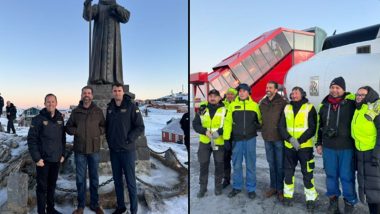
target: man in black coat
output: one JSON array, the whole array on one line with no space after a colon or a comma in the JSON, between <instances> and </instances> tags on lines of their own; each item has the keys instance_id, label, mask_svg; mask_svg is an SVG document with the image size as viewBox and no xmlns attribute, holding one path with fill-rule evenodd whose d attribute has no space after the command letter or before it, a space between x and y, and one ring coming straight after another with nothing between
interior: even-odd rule
<instances>
[{"instance_id":1,"label":"man in black coat","mask_svg":"<svg viewBox=\"0 0 380 214\"><path fill-rule=\"evenodd\" d=\"M60 164L64 161L66 139L64 127L64 120L62 115L56 108L57 104L57 100L56 96L52 94L48 94L45 98L45 108L41 110L39 115L35 116L32 120L27 139L29 151L33 161L36 163L37 181L37 187L36 189L38 214L57 214L61 213L54 209L54 198L56 183L58 176Z\"/></svg>"},{"instance_id":2,"label":"man in black coat","mask_svg":"<svg viewBox=\"0 0 380 214\"><path fill-rule=\"evenodd\" d=\"M16 133L13 121L17 118L16 117L17 110L13 103L12 103L9 101L7 101L6 112L8 121L7 128L7 133L10 133L10 130L12 130L13 134L17 134Z\"/></svg>"},{"instance_id":3,"label":"man in black coat","mask_svg":"<svg viewBox=\"0 0 380 214\"><path fill-rule=\"evenodd\" d=\"M126 210L124 198L124 187L122 175L124 174L127 182L127 186L130 200L130 210L131 214L136 214L138 209L136 179L135 172L136 150L135 141L144 131L144 125L141 113L138 108L127 94L124 94L123 85L118 83L113 85L112 90L113 98L108 105L106 117L106 136L110 151L110 156L114 182L117 199L117 207L114 213L119 214L124 213Z\"/></svg>"},{"instance_id":4,"label":"man in black coat","mask_svg":"<svg viewBox=\"0 0 380 214\"><path fill-rule=\"evenodd\" d=\"M180 121L181 129L183 130L184 134L184 140L186 148L189 155L190 145L190 139L189 118L189 113L187 112L185 113L184 113ZM188 164L188 162L185 162L185 164Z\"/></svg>"},{"instance_id":5,"label":"man in black coat","mask_svg":"<svg viewBox=\"0 0 380 214\"><path fill-rule=\"evenodd\" d=\"M4 100L2 96L1 96L0 97L0 117L2 115L2 111L4 106ZM1 93L0 94L1 95Z\"/></svg>"}]
</instances>

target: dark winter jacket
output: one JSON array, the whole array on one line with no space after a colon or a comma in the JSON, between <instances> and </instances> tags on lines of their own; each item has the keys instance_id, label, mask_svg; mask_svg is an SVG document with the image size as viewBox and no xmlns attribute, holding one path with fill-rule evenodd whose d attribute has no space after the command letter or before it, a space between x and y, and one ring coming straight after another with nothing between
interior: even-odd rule
<instances>
[{"instance_id":1,"label":"dark winter jacket","mask_svg":"<svg viewBox=\"0 0 380 214\"><path fill-rule=\"evenodd\" d=\"M200 115L205 113L206 108L207 108L209 112L211 120L213 118L216 112L219 108L224 106L224 104L220 102L220 103L214 105L214 104L207 103L207 105L201 105L198 112L195 116L192 123L193 124L193 128L197 133L205 135L207 131L207 128L203 127L202 124L201 120ZM223 134L223 128L219 128L217 132L218 132L219 136Z\"/></svg>"},{"instance_id":2,"label":"dark winter jacket","mask_svg":"<svg viewBox=\"0 0 380 214\"><path fill-rule=\"evenodd\" d=\"M279 125L280 117L287 103L287 102L282 96L277 93L276 94L271 101L268 97L267 97L261 101L259 107L260 107L260 111L262 115L262 135L264 140L267 141L277 141L282 140L282 139L279 132Z\"/></svg>"},{"instance_id":3,"label":"dark winter jacket","mask_svg":"<svg viewBox=\"0 0 380 214\"><path fill-rule=\"evenodd\" d=\"M189 136L190 129L189 128L189 113L187 112L185 113L184 113L180 121L181 128L184 132L185 137L186 136Z\"/></svg>"},{"instance_id":4,"label":"dark winter jacket","mask_svg":"<svg viewBox=\"0 0 380 214\"><path fill-rule=\"evenodd\" d=\"M93 103L92 102L88 109L84 108L81 100L78 106L72 112L68 121L66 125L66 132L70 135L74 135L74 151L80 153L85 154L89 154L97 152L100 150L101 137L105 132L105 121L104 116L102 110Z\"/></svg>"},{"instance_id":5,"label":"dark winter jacket","mask_svg":"<svg viewBox=\"0 0 380 214\"><path fill-rule=\"evenodd\" d=\"M374 122L377 132L376 140L376 144L374 149L362 152L363 151L356 151L357 167L358 172L359 196L360 200L364 203L380 203L380 168L379 164L380 156L380 116L376 116ZM367 96L365 98L365 103L372 103L379 99L379 95L371 88L369 88Z\"/></svg>"},{"instance_id":6,"label":"dark winter jacket","mask_svg":"<svg viewBox=\"0 0 380 214\"><path fill-rule=\"evenodd\" d=\"M16 116L17 110L13 103L10 103L10 104L9 108L7 105L6 109L7 117L8 120L12 120L16 119ZM10 113L9 115L7 114Z\"/></svg>"},{"instance_id":7,"label":"dark winter jacket","mask_svg":"<svg viewBox=\"0 0 380 214\"><path fill-rule=\"evenodd\" d=\"M61 113L56 109L53 119L50 114L45 108L40 111L40 114L34 117L29 130L27 139L29 151L33 160L33 161L37 162L41 159L48 162L59 162L61 157L65 155L65 150L66 138L64 128L64 121Z\"/></svg>"},{"instance_id":8,"label":"dark winter jacket","mask_svg":"<svg viewBox=\"0 0 380 214\"><path fill-rule=\"evenodd\" d=\"M308 129L297 139L300 144L304 143L315 135L317 124L317 113L314 107L312 107L308 115ZM279 130L283 140L289 140L291 137L287 130L286 119L285 114L282 112L280 120ZM297 102L291 101L290 103L293 107L294 116L296 116L303 104L308 103L308 99L304 98L302 100Z\"/></svg>"},{"instance_id":9,"label":"dark winter jacket","mask_svg":"<svg viewBox=\"0 0 380 214\"><path fill-rule=\"evenodd\" d=\"M355 96L352 94L346 92L344 95L344 99L340 102L337 110L333 110L332 106L328 100L329 95L325 97L320 106L319 111L319 125L318 130L317 141L316 145L322 145L325 147L338 150L343 149L354 149L354 141L351 135L351 123L355 110ZM328 135L335 131L337 132L336 136L332 135ZM338 118L338 111L339 115L338 128L336 125ZM328 111L329 113L329 120L327 124Z\"/></svg>"},{"instance_id":10,"label":"dark winter jacket","mask_svg":"<svg viewBox=\"0 0 380 214\"><path fill-rule=\"evenodd\" d=\"M4 106L4 101L2 96L0 96L0 108L2 109Z\"/></svg>"},{"instance_id":11,"label":"dark winter jacket","mask_svg":"<svg viewBox=\"0 0 380 214\"><path fill-rule=\"evenodd\" d=\"M114 99L108 104L106 116L106 136L109 147L112 150L118 152L135 150L135 142L138 137L143 134L145 128L140 110L137 107L131 100L129 96L125 94L122 102L120 106L117 106Z\"/></svg>"}]
</instances>

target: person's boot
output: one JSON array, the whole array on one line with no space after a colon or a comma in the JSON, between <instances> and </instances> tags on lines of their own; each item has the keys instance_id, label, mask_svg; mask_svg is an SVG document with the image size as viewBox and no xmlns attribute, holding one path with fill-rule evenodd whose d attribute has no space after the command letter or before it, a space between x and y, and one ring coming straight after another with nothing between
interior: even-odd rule
<instances>
[{"instance_id":1,"label":"person's boot","mask_svg":"<svg viewBox=\"0 0 380 214\"><path fill-rule=\"evenodd\" d=\"M344 213L347 214L351 214L353 213L355 208L354 205L350 203L344 199Z\"/></svg>"},{"instance_id":2,"label":"person's boot","mask_svg":"<svg viewBox=\"0 0 380 214\"><path fill-rule=\"evenodd\" d=\"M338 197L334 196L332 197L330 197L330 202L327 213L330 214L340 214L339 207L339 202Z\"/></svg>"},{"instance_id":3,"label":"person's boot","mask_svg":"<svg viewBox=\"0 0 380 214\"><path fill-rule=\"evenodd\" d=\"M293 200L294 199L290 198L285 197L283 201L284 206L288 206L289 207L293 206Z\"/></svg>"},{"instance_id":4,"label":"person's boot","mask_svg":"<svg viewBox=\"0 0 380 214\"><path fill-rule=\"evenodd\" d=\"M84 211L83 208L79 208L75 210L74 210L72 214L83 214Z\"/></svg>"},{"instance_id":5,"label":"person's boot","mask_svg":"<svg viewBox=\"0 0 380 214\"><path fill-rule=\"evenodd\" d=\"M215 188L215 191L214 192L216 196L223 194L222 193L222 188Z\"/></svg>"},{"instance_id":6,"label":"person's boot","mask_svg":"<svg viewBox=\"0 0 380 214\"><path fill-rule=\"evenodd\" d=\"M230 185L230 180L224 179L222 184L223 188L224 189Z\"/></svg>"},{"instance_id":7,"label":"person's boot","mask_svg":"<svg viewBox=\"0 0 380 214\"><path fill-rule=\"evenodd\" d=\"M256 194L253 190L252 192L248 192L248 198L253 200L254 199L256 198Z\"/></svg>"},{"instance_id":8,"label":"person's boot","mask_svg":"<svg viewBox=\"0 0 380 214\"><path fill-rule=\"evenodd\" d=\"M241 192L241 190L236 189L232 189L232 190L228 195L229 199L230 198L234 197Z\"/></svg>"},{"instance_id":9,"label":"person's boot","mask_svg":"<svg viewBox=\"0 0 380 214\"><path fill-rule=\"evenodd\" d=\"M201 187L198 193L197 194L198 199L199 198L203 198L204 197L206 192L207 192L207 189L202 187Z\"/></svg>"},{"instance_id":10,"label":"person's boot","mask_svg":"<svg viewBox=\"0 0 380 214\"><path fill-rule=\"evenodd\" d=\"M268 198L272 197L272 196L276 195L277 191L276 189L270 188L269 190L265 192L265 197Z\"/></svg>"},{"instance_id":11,"label":"person's boot","mask_svg":"<svg viewBox=\"0 0 380 214\"><path fill-rule=\"evenodd\" d=\"M284 198L283 191L277 191L277 197L280 202L283 202L284 200Z\"/></svg>"},{"instance_id":12,"label":"person's boot","mask_svg":"<svg viewBox=\"0 0 380 214\"><path fill-rule=\"evenodd\" d=\"M315 201L309 200L311 201L306 201L306 206L307 210L309 213L313 213L315 208Z\"/></svg>"}]
</instances>

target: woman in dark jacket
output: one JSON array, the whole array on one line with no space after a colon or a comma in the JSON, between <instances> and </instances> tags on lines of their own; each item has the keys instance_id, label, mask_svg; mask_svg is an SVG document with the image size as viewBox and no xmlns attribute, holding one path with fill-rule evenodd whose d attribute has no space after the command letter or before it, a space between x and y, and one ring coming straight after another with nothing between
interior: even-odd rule
<instances>
[{"instance_id":1,"label":"woman in dark jacket","mask_svg":"<svg viewBox=\"0 0 380 214\"><path fill-rule=\"evenodd\" d=\"M378 93L368 86L365 86L358 89L356 96L356 108L351 126L351 134L355 141L357 159L357 163L359 191L359 198L364 203L368 203L369 210L371 214L376 214L380 213L380 168L379 164L380 156L380 116L376 116L374 120L372 121L366 119L365 115L368 110L368 103L372 103L379 99Z\"/></svg>"}]
</instances>

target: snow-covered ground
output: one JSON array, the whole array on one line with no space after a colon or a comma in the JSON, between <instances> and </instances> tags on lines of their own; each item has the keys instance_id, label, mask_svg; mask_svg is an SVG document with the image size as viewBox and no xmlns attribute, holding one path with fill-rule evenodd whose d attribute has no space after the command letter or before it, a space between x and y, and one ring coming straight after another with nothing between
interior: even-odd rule
<instances>
[{"instance_id":1,"label":"snow-covered ground","mask_svg":"<svg viewBox=\"0 0 380 214\"><path fill-rule=\"evenodd\" d=\"M178 159L183 163L189 160L186 148L183 144L169 143L165 143L161 141L161 130L171 118L181 118L183 114L177 113L173 110L168 110L148 108L149 110L148 117L144 116L145 132L148 142L148 146L153 150L157 152L161 152L170 148L175 152ZM138 213L149 213L153 214L166 213L173 214L188 213L188 198L186 194L185 196L176 197L164 200L165 206L164 205L165 210L158 210L152 211L146 210L143 206L139 206L139 210ZM175 182L178 176L175 172L167 170L160 171L156 170L151 170L151 176L142 177L144 181L157 185L171 184ZM57 205L55 208L65 214L71 213L75 208L71 205L65 204L67 205ZM57 182L57 186L68 188L75 188L75 182L60 181L60 176ZM17 155L21 152L27 149L26 141L22 141L17 149L12 149L12 155ZM15 124L17 136L27 136L29 128L25 127L19 127ZM6 188L0 189L0 206L4 204L7 199ZM113 182L98 190L100 191L106 191L110 188L113 188ZM6 131L7 119L1 116L0 121ZM0 133L0 138L7 138L13 136L12 134ZM73 141L73 136L66 135L68 144ZM110 176L100 176L100 183L108 179ZM92 211L85 207L85 214L93 213ZM112 213L114 210L105 210L105 213ZM32 213L36 213L36 207L29 212ZM152 162L157 165L162 164L157 161ZM0 171L3 166L5 164L0 164ZM144 106L142 106L141 110L143 113Z\"/></svg>"},{"instance_id":2,"label":"snow-covered ground","mask_svg":"<svg viewBox=\"0 0 380 214\"><path fill-rule=\"evenodd\" d=\"M256 149L257 155L256 165L257 187L256 191L257 195L256 199L252 200L248 198L245 190L233 198L228 198L227 195L232 189L230 186L223 190L223 194L219 196L214 196L214 167L213 160L210 161L209 173L208 190L204 198L199 199L196 196L199 189L199 165L196 153L198 149L199 139L198 134L191 130L190 178L190 207L191 213L197 214L204 213L210 213L227 214L234 213L277 214L283 214L306 213L305 199L303 191L303 181L299 166L297 167L295 175L295 193L294 197L295 201L293 207L285 207L274 197L267 199L263 194L269 189L269 167L266 158L264 143L260 132L257 138L257 145ZM314 213L326 213L329 202L328 197L324 195L326 191L325 178L322 157L316 154L315 158L316 164L316 168L314 172L315 184L317 190L319 194L319 198L316 205L316 209ZM355 213L361 213L359 214L369 213L366 205L358 203ZM340 201L340 210L343 211L343 201L341 196Z\"/></svg>"}]
</instances>

